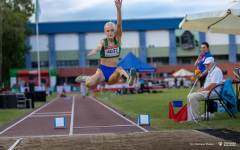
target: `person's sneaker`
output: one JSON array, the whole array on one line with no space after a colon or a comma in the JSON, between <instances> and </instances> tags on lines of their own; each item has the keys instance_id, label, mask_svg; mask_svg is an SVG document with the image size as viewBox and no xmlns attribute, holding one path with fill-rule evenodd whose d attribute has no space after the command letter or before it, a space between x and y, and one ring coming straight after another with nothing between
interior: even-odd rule
<instances>
[{"instance_id":1,"label":"person's sneaker","mask_svg":"<svg viewBox=\"0 0 240 150\"><path fill-rule=\"evenodd\" d=\"M128 82L127 82L129 86L132 86L136 77L136 69L132 68L131 68L129 76Z\"/></svg>"},{"instance_id":2,"label":"person's sneaker","mask_svg":"<svg viewBox=\"0 0 240 150\"><path fill-rule=\"evenodd\" d=\"M214 118L215 116L215 114L214 113L210 113L209 118Z\"/></svg>"},{"instance_id":3,"label":"person's sneaker","mask_svg":"<svg viewBox=\"0 0 240 150\"><path fill-rule=\"evenodd\" d=\"M78 76L75 80L76 83L85 82L86 82L86 80L91 76Z\"/></svg>"},{"instance_id":4,"label":"person's sneaker","mask_svg":"<svg viewBox=\"0 0 240 150\"><path fill-rule=\"evenodd\" d=\"M213 113L208 112L209 119L210 118L216 117L215 116L215 114ZM206 111L203 115L200 116L203 118L205 117L205 113L207 118L207 116L206 112L207 113Z\"/></svg>"}]
</instances>

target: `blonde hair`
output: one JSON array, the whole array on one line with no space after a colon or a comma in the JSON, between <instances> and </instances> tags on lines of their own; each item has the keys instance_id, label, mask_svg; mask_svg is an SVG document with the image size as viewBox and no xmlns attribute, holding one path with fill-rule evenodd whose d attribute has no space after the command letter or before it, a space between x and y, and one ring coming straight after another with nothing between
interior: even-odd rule
<instances>
[{"instance_id":1,"label":"blonde hair","mask_svg":"<svg viewBox=\"0 0 240 150\"><path fill-rule=\"evenodd\" d=\"M117 29L116 25L112 22L110 22L112 21L108 22L104 25L104 29L105 31L105 27L108 26L112 26L116 29Z\"/></svg>"}]
</instances>

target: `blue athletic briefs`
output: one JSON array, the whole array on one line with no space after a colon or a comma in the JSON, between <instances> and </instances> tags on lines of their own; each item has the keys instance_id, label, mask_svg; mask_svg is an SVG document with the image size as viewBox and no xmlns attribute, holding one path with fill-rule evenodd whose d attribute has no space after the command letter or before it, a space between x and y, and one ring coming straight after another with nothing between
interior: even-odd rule
<instances>
[{"instance_id":1,"label":"blue athletic briefs","mask_svg":"<svg viewBox=\"0 0 240 150\"><path fill-rule=\"evenodd\" d=\"M105 82L108 82L109 77L113 74L117 67L110 67L103 65L100 64L100 67L99 67L101 71L102 71L104 76L105 76Z\"/></svg>"}]
</instances>

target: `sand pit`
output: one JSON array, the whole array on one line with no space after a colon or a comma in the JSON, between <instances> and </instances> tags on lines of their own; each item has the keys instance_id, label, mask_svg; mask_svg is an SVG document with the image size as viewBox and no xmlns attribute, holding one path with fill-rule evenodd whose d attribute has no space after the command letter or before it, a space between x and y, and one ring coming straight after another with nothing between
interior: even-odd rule
<instances>
[{"instance_id":1,"label":"sand pit","mask_svg":"<svg viewBox=\"0 0 240 150\"><path fill-rule=\"evenodd\" d=\"M232 142L228 141L197 131L174 131L158 132L136 133L109 134L87 135L60 136L38 137L24 137L16 147L15 150L41 150L45 149L58 150L84 149L95 150L118 150L122 149L127 150L132 150L136 149L141 150L149 149L147 150L164 149L205 149L203 150L219 148L224 149L240 149L239 145L231 146L220 146L219 142L225 143L227 142L231 144ZM0 141L0 149L7 149L19 138L2 138Z\"/></svg>"}]
</instances>

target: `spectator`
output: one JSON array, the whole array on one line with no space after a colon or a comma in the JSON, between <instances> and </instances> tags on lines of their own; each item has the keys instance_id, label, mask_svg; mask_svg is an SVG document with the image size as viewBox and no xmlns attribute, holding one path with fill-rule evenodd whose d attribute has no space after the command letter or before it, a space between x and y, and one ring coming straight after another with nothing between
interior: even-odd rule
<instances>
[{"instance_id":1,"label":"spectator","mask_svg":"<svg viewBox=\"0 0 240 150\"><path fill-rule=\"evenodd\" d=\"M180 87L183 88L184 86L184 82L182 78L180 81Z\"/></svg>"},{"instance_id":2,"label":"spectator","mask_svg":"<svg viewBox=\"0 0 240 150\"><path fill-rule=\"evenodd\" d=\"M87 92L87 88L84 82L82 82L80 86L82 88L80 89L82 97L85 98Z\"/></svg>"},{"instance_id":3,"label":"spectator","mask_svg":"<svg viewBox=\"0 0 240 150\"><path fill-rule=\"evenodd\" d=\"M152 82L150 80L148 83L148 87L152 87Z\"/></svg>"},{"instance_id":4,"label":"spectator","mask_svg":"<svg viewBox=\"0 0 240 150\"><path fill-rule=\"evenodd\" d=\"M67 97L65 89L63 88L59 95L61 97Z\"/></svg>"},{"instance_id":5,"label":"spectator","mask_svg":"<svg viewBox=\"0 0 240 150\"><path fill-rule=\"evenodd\" d=\"M150 91L147 83L145 83L143 87L139 89L138 93L150 93Z\"/></svg>"},{"instance_id":6,"label":"spectator","mask_svg":"<svg viewBox=\"0 0 240 150\"><path fill-rule=\"evenodd\" d=\"M124 80L122 84L122 90L121 88L122 94L127 94L127 90L128 91L125 84L126 84Z\"/></svg>"},{"instance_id":7,"label":"spectator","mask_svg":"<svg viewBox=\"0 0 240 150\"><path fill-rule=\"evenodd\" d=\"M208 72L208 74L206 78L206 82L205 82L203 87L198 90L198 91L188 95L187 100L188 98L188 105L189 103L192 110L192 114L196 121L202 121L200 112L199 101L204 100L207 96L210 89L216 85L222 83L223 76L222 72L219 68L215 66L214 59L213 57L209 57L207 58L206 58L203 64L204 64ZM210 113L209 116L210 118L215 117L214 113ZM210 96L216 96L216 92L214 91L213 91ZM221 90L220 87L216 89L217 91Z\"/></svg>"},{"instance_id":8,"label":"spectator","mask_svg":"<svg viewBox=\"0 0 240 150\"><path fill-rule=\"evenodd\" d=\"M177 85L177 81L178 81L176 77L174 80L175 86L175 88L179 87Z\"/></svg>"},{"instance_id":9,"label":"spectator","mask_svg":"<svg viewBox=\"0 0 240 150\"><path fill-rule=\"evenodd\" d=\"M142 77L140 80L140 89L144 87L145 81Z\"/></svg>"},{"instance_id":10,"label":"spectator","mask_svg":"<svg viewBox=\"0 0 240 150\"><path fill-rule=\"evenodd\" d=\"M208 73L208 71L206 69L205 65L203 64L206 58L211 57L213 58L212 54L210 53L209 44L207 42L203 42L201 45L201 49L202 53L200 54L199 55L195 63L194 62L194 67L196 67L201 71L201 75L198 76L198 78L200 82L200 87L203 87L206 77ZM208 108L209 108L210 113L214 113L214 101L212 100L210 100L208 104L209 104ZM202 116L204 116L203 114Z\"/></svg>"},{"instance_id":11,"label":"spectator","mask_svg":"<svg viewBox=\"0 0 240 150\"><path fill-rule=\"evenodd\" d=\"M106 91L105 90L105 83L101 83L100 86L100 92Z\"/></svg>"}]
</instances>

